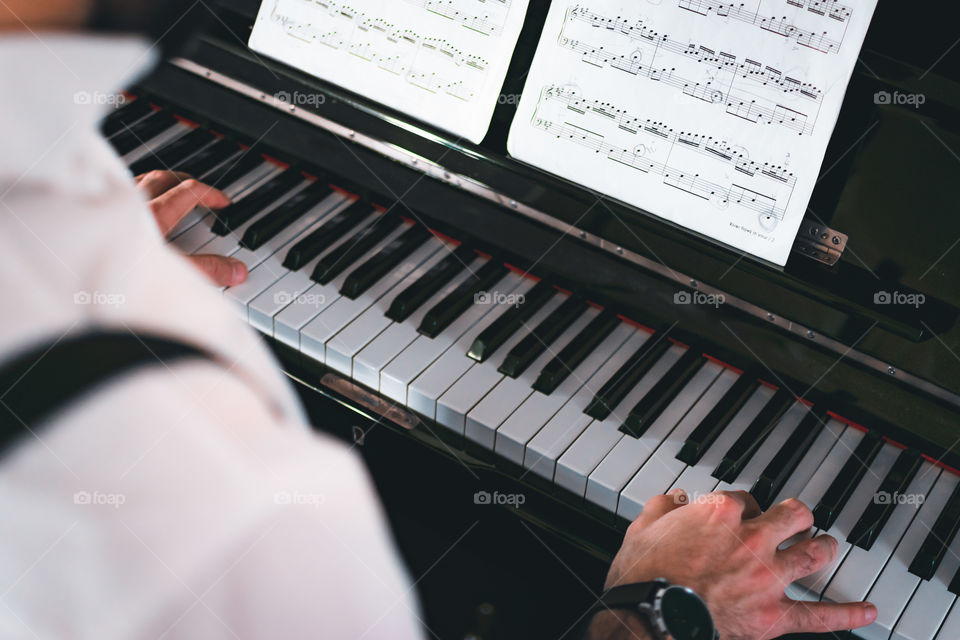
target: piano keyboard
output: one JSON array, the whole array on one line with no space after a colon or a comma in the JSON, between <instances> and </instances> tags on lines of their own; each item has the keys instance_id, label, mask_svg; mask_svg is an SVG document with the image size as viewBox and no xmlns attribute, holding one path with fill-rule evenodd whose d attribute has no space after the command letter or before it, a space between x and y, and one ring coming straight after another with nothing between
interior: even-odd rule
<instances>
[{"instance_id":1,"label":"piano keyboard","mask_svg":"<svg viewBox=\"0 0 960 640\"><path fill-rule=\"evenodd\" d=\"M426 417L530 477L552 485L611 518L634 519L649 498L680 486L693 497L721 489L750 491L764 508L788 497L798 497L815 512L814 534L827 531L840 542L836 562L787 589L795 599L838 601L870 600L880 608L877 622L855 633L866 640L960 639L960 478L918 454L796 398L787 390L760 379L758 369L742 371L709 357L694 341L671 330L655 331L505 265L502 261L429 231L421 223L352 196L326 177L319 179L278 163L135 99L106 120L103 131L135 173L164 168L186 172L227 192L234 204L219 212L193 211L169 234L170 241L186 254L214 253L236 257L249 266L249 281L223 291L240 315L256 329Z\"/></svg>"}]
</instances>

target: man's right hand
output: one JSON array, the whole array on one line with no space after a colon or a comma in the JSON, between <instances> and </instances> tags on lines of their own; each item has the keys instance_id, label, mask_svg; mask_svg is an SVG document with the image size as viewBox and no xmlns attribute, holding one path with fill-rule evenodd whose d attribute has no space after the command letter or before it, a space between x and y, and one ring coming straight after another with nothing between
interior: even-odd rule
<instances>
[{"instance_id":1,"label":"man's right hand","mask_svg":"<svg viewBox=\"0 0 960 640\"><path fill-rule=\"evenodd\" d=\"M711 493L688 504L682 489L649 500L639 518L630 525L623 544L610 569L605 587L666 578L669 582L691 588L707 602L722 640L767 640L791 633L826 633L869 625L877 616L876 608L870 603L834 603L793 601L785 596L785 586L830 564L837 551L837 541L829 535L807 538L781 550L777 548L795 534L808 531L814 522L811 511L799 500L789 499L763 513L751 495L744 491ZM591 638L647 637L644 623L634 614L606 612L597 615L591 628Z\"/></svg>"}]
</instances>

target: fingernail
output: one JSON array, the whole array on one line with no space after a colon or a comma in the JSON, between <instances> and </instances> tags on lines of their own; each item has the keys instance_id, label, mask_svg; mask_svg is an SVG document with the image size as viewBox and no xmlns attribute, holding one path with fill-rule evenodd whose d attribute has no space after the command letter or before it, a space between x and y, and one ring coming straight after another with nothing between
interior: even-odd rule
<instances>
[{"instance_id":1,"label":"fingernail","mask_svg":"<svg viewBox=\"0 0 960 640\"><path fill-rule=\"evenodd\" d=\"M246 279L248 272L246 265L242 262L232 258L232 276L234 283L241 283Z\"/></svg>"},{"instance_id":2,"label":"fingernail","mask_svg":"<svg viewBox=\"0 0 960 640\"><path fill-rule=\"evenodd\" d=\"M865 613L867 624L872 623L876 619L878 614L878 610L876 606L871 603L866 603L865 609Z\"/></svg>"}]
</instances>

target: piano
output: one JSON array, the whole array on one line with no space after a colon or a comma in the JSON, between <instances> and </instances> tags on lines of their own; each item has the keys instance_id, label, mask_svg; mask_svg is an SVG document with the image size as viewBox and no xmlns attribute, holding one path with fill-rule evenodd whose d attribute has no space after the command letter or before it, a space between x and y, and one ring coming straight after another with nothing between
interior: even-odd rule
<instances>
[{"instance_id":1,"label":"piano","mask_svg":"<svg viewBox=\"0 0 960 640\"><path fill-rule=\"evenodd\" d=\"M222 291L237 313L271 343L319 427L351 437L367 454L391 512L403 497L389 491L417 477L455 497L442 504L408 507L443 521L499 503L538 539L564 541L557 559L583 569L596 588L625 528L651 497L678 486L697 496L718 489L749 489L764 508L793 495L815 510L815 530L834 534L841 546L833 565L787 589L794 598L840 601L869 599L879 606L879 621L854 635L865 640L956 640L960 635L960 329L957 324L960 226L952 187L960 170L960 87L952 32L915 8L881 2L848 93L804 226L784 270L756 262L646 214L514 161L505 153L506 130L549 3L533 1L490 132L480 146L468 144L378 104L254 54L245 45L259 2L211 3L217 18L181 58L172 59L130 90L125 104L106 118L102 131L135 174L168 167L224 189L235 203L220 213L195 210L169 236L181 252L229 254L250 266L249 281ZM923 104L882 101L881 92L924 96ZM505 535L484 545L505 549L517 541ZM584 607L559 619L573 623Z\"/></svg>"}]
</instances>

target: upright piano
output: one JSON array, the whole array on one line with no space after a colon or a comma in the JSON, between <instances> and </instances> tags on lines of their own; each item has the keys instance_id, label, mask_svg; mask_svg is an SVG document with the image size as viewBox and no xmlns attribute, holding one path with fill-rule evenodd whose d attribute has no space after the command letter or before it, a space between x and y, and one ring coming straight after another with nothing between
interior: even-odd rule
<instances>
[{"instance_id":1,"label":"upright piano","mask_svg":"<svg viewBox=\"0 0 960 640\"><path fill-rule=\"evenodd\" d=\"M344 435L367 454L391 516L426 520L396 532L418 578L431 570L445 547L424 556L414 548L428 528L498 516L513 533L488 529L478 552L524 558L518 537L573 571L582 597L596 588L625 528L651 497L678 486L695 496L719 489L749 489L763 507L793 495L815 510L815 531L832 533L841 543L835 564L787 589L794 598L842 601L868 599L879 606L879 622L855 633L860 639L960 639L960 339L960 219L953 190L960 172L960 57L949 22L917 7L880 2L853 78L804 223L785 269L774 268L698 237L648 214L517 162L506 154L506 134L549 3L533 1L489 133L478 146L256 54L246 44L259 2L245 0L210 4L216 18L183 56L168 61L129 91L126 104L106 118L102 130L135 174L170 167L225 189L235 202L221 213L194 211L170 235L181 251L232 255L250 266L249 282L222 291L243 319L264 335L299 388L317 427ZM476 637L538 637L537 631L491 630L489 607L481 608ZM445 629L435 601L444 589L425 590L427 621ZM584 611L552 609L562 633ZM565 596L545 588L540 602L566 603ZM884 100L899 93L924 100Z\"/></svg>"}]
</instances>

